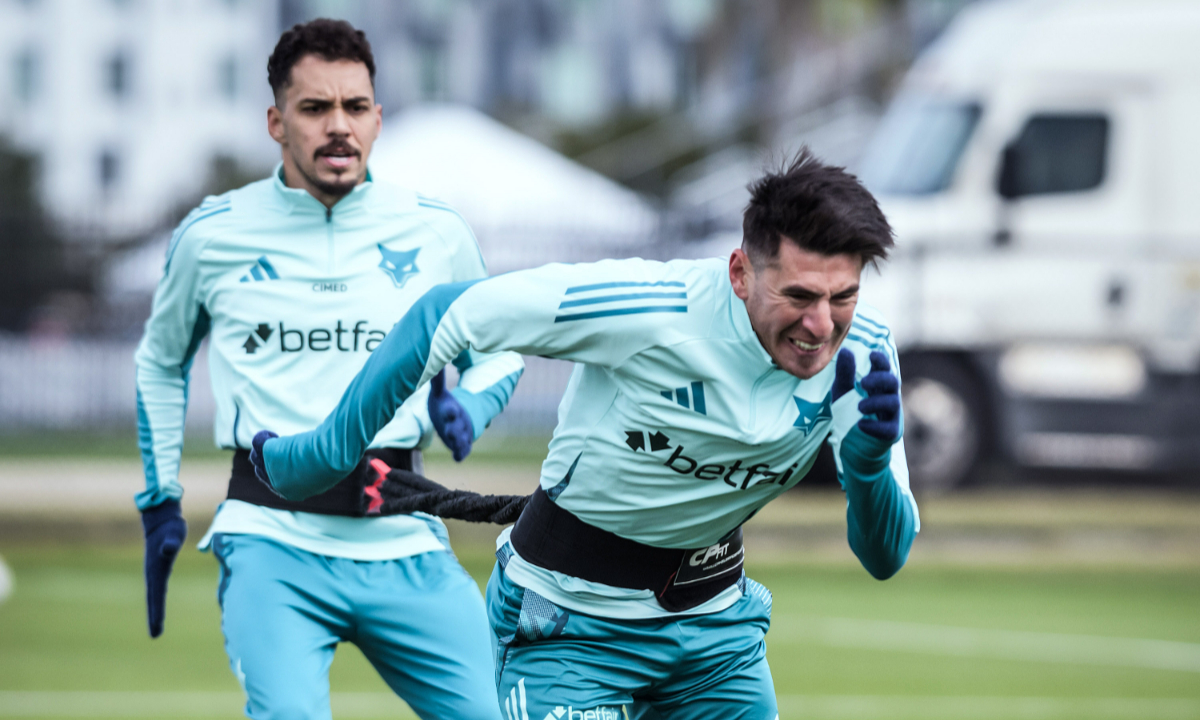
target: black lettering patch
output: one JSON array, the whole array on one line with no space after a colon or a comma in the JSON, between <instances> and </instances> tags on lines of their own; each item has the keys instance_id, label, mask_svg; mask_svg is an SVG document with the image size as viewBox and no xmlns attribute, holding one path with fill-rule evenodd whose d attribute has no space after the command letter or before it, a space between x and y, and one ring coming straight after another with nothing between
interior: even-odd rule
<instances>
[{"instance_id":1,"label":"black lettering patch","mask_svg":"<svg viewBox=\"0 0 1200 720\"><path fill-rule=\"evenodd\" d=\"M661 607L671 612L684 612L700 605L715 597L727 588L738 582L742 576L744 553L741 528L739 527L711 546L684 551L680 565L664 589L656 595Z\"/></svg>"},{"instance_id":2,"label":"black lettering patch","mask_svg":"<svg viewBox=\"0 0 1200 720\"><path fill-rule=\"evenodd\" d=\"M729 573L741 571L744 558L744 549L742 539L741 528L720 541L708 547L686 551L674 579L673 585L680 586L710 581Z\"/></svg>"}]
</instances>

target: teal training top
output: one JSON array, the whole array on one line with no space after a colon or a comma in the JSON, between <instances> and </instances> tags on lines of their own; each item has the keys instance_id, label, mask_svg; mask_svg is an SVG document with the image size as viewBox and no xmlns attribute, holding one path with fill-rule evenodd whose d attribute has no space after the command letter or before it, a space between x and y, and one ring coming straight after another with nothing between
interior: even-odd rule
<instances>
[{"instance_id":1,"label":"teal training top","mask_svg":"<svg viewBox=\"0 0 1200 720\"><path fill-rule=\"evenodd\" d=\"M313 429L333 409L346 387L380 346L389 330L422 295L437 284L485 278L486 271L473 235L462 218L446 205L368 178L329 210L306 191L286 187L278 170L273 177L205 201L183 220L170 242L166 265L136 356L138 427L147 486L135 499L140 510L183 495L178 479L191 362L203 338L210 337L209 364L216 404L215 444L227 449L248 449L254 433L265 428L283 434ZM442 547L424 520L410 517L346 518L274 510L227 500L214 522L214 531L260 533L319 553L365 559L396 557ZM462 374L455 393L471 415L477 436L506 403L524 366L514 353L486 354L467 350L452 358ZM416 448L428 443L431 433L424 390L414 394L357 446L356 457L367 447Z\"/></svg>"},{"instance_id":2,"label":"teal training top","mask_svg":"<svg viewBox=\"0 0 1200 720\"><path fill-rule=\"evenodd\" d=\"M269 476L284 496L303 497L320 491L342 476L376 428L387 422L400 404L464 349L486 352L508 350L578 362L559 410L559 422L541 471L541 486L556 503L593 525L651 546L695 549L713 544L806 475L826 437L830 439L847 496L850 545L871 573L884 579L903 565L920 522L908 482L902 439L874 463L863 450L879 443L857 429L862 388L832 402L835 362L809 380L801 380L776 367L754 333L744 303L731 291L726 259L661 262L632 259L573 265L555 265L435 289L416 304L354 380L336 409L315 431L269 441L264 450ZM516 557L507 565L510 578L565 606L608 616L640 617L665 614L648 592L611 588L535 568ZM875 310L860 304L844 346L856 355L858 380L870 370L869 355L874 349L886 353L900 374L889 327ZM735 588L692 612L714 611L736 599Z\"/></svg>"}]
</instances>

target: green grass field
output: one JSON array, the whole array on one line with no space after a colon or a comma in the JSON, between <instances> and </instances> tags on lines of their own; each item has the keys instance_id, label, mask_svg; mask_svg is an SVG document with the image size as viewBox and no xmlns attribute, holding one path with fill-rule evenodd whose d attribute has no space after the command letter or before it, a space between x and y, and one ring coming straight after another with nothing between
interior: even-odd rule
<instances>
[{"instance_id":1,"label":"green grass field","mask_svg":"<svg viewBox=\"0 0 1200 720\"><path fill-rule=\"evenodd\" d=\"M783 562L776 555L771 563L751 566L748 571L774 591L773 623L768 646L783 718L1030 718L1126 719L1200 718L1200 573L1193 567L1158 568L968 567L914 563L892 580L879 584L859 568L840 562ZM214 593L216 570L213 558L191 550L182 554L171 583L166 635L152 642L145 632L139 546L135 545L67 546L27 542L0 548L15 576L15 592L0 609L0 718L240 717L241 693L225 661ZM412 717L353 647L342 647L331 671L335 717ZM487 546L470 536L459 543L462 562L482 583L491 566Z\"/></svg>"},{"instance_id":2,"label":"green grass field","mask_svg":"<svg viewBox=\"0 0 1200 720\"><path fill-rule=\"evenodd\" d=\"M908 566L890 581L878 583L857 565L845 544L844 499L835 489L794 492L764 509L747 528L748 573L774 591L773 621L767 645L783 718L846 720L1200 720L1200 498L1197 494L1093 489L1054 491L1002 489L921 501L922 531ZM240 718L243 695L226 663L215 595L216 563L188 545L171 580L165 636L151 642L145 629L139 524L128 497L139 483L140 468L130 437L57 440L57 446L71 451L48 462L45 438L0 436L0 488L12 494L49 475L86 479L100 457L110 490L67 508L23 495L0 496L0 554L13 571L15 591L0 607L0 718ZM353 646L342 647L331 671L334 718L412 718ZM485 472L534 483L545 440L483 442L471 460ZM490 571L495 528L451 524L455 547L465 566L482 584ZM185 456L185 467L199 467L220 480L228 459L198 441ZM193 541L199 537L211 512L192 494L185 501ZM427 456L431 477L454 477L456 468L443 451Z\"/></svg>"}]
</instances>

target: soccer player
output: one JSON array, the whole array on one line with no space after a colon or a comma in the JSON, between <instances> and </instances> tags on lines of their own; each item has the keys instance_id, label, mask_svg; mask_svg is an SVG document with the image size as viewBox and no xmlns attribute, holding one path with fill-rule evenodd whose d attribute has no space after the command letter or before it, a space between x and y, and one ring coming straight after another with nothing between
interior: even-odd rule
<instances>
[{"instance_id":1,"label":"soccer player","mask_svg":"<svg viewBox=\"0 0 1200 720\"><path fill-rule=\"evenodd\" d=\"M892 232L872 197L852 176L802 153L789 166L756 182L744 219L744 243L727 259L659 263L636 259L539 268L435 289L421 299L380 346L331 415L314 431L271 440L265 430L254 437L256 470L284 497L308 497L344 473L379 423L461 352L509 350L576 361L539 483L515 526L498 537L497 564L488 587L488 612L497 645L499 694L508 720L623 719L646 708L669 720L718 717L770 720L778 715L764 650L772 596L743 573L741 527L763 505L803 479L828 437L847 498L848 543L872 576L886 580L903 566L920 523L905 467L896 351L887 325L875 310L857 303L861 271L887 256Z\"/></svg>"},{"instance_id":2,"label":"soccer player","mask_svg":"<svg viewBox=\"0 0 1200 720\"><path fill-rule=\"evenodd\" d=\"M328 670L338 642L356 643L389 685L424 718L499 718L483 597L450 551L444 524L422 515L364 516L363 487L372 480L367 460L380 457L392 467L421 471L421 448L435 429L460 460L508 399L524 365L515 353L487 354L465 348L452 359L462 373L459 386L447 393L439 375L432 393L411 393L353 449L355 457L323 492L298 502L277 497L256 479L248 455L254 429L266 426L297 432L313 428L322 420L392 327L423 294L440 283L477 280L487 275L476 242L465 222L450 208L409 191L371 181L366 162L381 126L381 108L373 100L374 62L366 36L343 21L317 20L284 32L267 64L276 104L267 110L268 132L281 145L282 163L269 178L204 202L181 223L170 244L165 271L136 357L139 431L147 487L136 498L146 529L146 573L150 635L161 634L167 577L187 529L180 513L179 469L191 361L203 337L210 336L210 370L217 404L215 441L234 452L230 489L200 547L211 548L220 565L218 597L230 666L247 693L246 714L252 718L330 718Z\"/></svg>"}]
</instances>

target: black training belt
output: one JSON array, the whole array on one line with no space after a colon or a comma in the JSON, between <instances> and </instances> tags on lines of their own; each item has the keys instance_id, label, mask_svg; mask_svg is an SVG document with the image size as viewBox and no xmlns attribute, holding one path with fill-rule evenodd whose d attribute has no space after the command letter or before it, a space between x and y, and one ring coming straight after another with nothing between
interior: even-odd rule
<instances>
[{"instance_id":1,"label":"black training belt","mask_svg":"<svg viewBox=\"0 0 1200 720\"><path fill-rule=\"evenodd\" d=\"M539 486L533 494L511 533L510 542L521 558L539 567L614 587L652 591L663 608L671 612L683 612L704 603L739 581L742 575L743 553L741 528L736 528L717 543L703 548L685 549L658 548L625 538L587 523L554 503Z\"/></svg>"},{"instance_id":2,"label":"black training belt","mask_svg":"<svg viewBox=\"0 0 1200 720\"><path fill-rule=\"evenodd\" d=\"M366 516L370 498L364 494L364 487L374 482L376 473L370 468L369 463L372 458L382 459L389 467L409 471L413 471L414 450L386 448L368 450L364 457L350 474L327 491L300 501L290 501L278 496L255 476L253 466L249 459L249 451L237 450L233 457L232 473L229 484L227 498L275 509L330 515L357 517ZM381 512L371 513L372 516L394 514L385 509Z\"/></svg>"}]
</instances>

